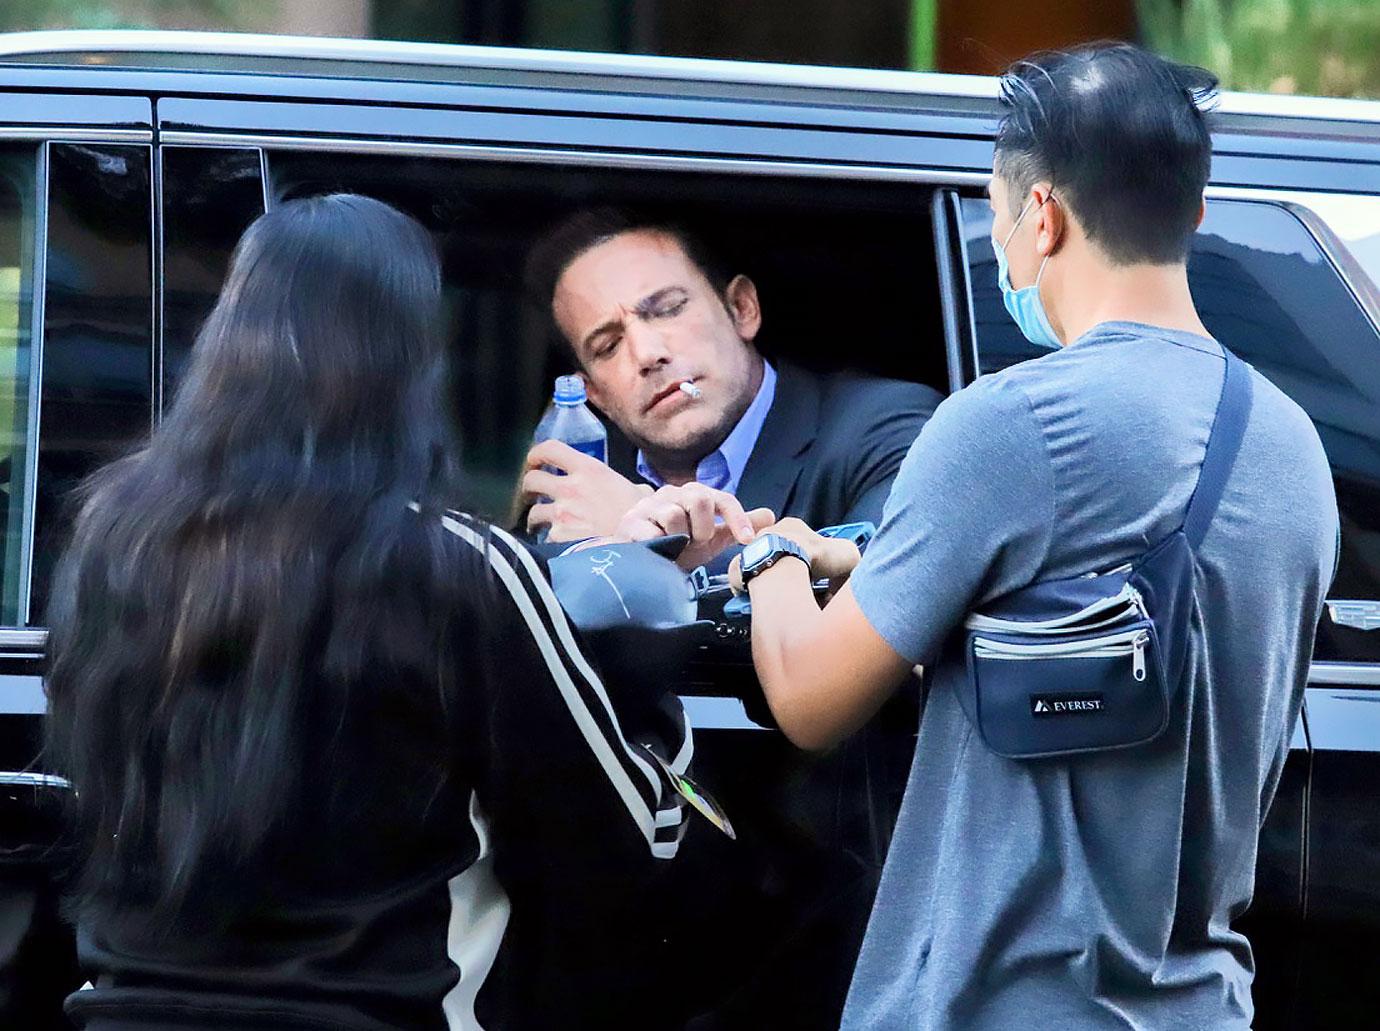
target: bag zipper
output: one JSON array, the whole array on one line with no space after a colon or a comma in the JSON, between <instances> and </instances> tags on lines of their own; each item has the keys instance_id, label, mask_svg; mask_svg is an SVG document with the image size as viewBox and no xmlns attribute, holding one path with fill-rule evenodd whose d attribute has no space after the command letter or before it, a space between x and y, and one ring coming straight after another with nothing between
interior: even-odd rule
<instances>
[{"instance_id":1,"label":"bag zipper","mask_svg":"<svg viewBox=\"0 0 1380 1031\"><path fill-rule=\"evenodd\" d=\"M1127 656L1131 657L1133 679L1142 683L1148 675L1146 652L1150 639L1148 630L1140 628L1092 640L1070 642L1025 644L997 641L979 637L973 639L975 657L1002 660L1026 661L1046 659L1105 658Z\"/></svg>"},{"instance_id":2,"label":"bag zipper","mask_svg":"<svg viewBox=\"0 0 1380 1031\"><path fill-rule=\"evenodd\" d=\"M1117 594L1102 598L1074 613L1045 620L1028 621L1004 619L974 612L964 621L967 629L978 631L1037 634L1062 632L1071 626L1083 623L1091 617L1120 606L1129 606L1143 618L1149 618L1140 592L1127 582ZM1113 622L1130 614L1129 612L1108 617L1091 626L1079 629L1090 629Z\"/></svg>"}]
</instances>

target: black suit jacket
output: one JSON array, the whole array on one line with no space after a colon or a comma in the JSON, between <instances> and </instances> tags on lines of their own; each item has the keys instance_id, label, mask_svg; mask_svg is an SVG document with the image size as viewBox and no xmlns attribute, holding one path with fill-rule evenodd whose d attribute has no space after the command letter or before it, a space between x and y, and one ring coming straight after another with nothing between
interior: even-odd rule
<instances>
[{"instance_id":1,"label":"black suit jacket","mask_svg":"<svg viewBox=\"0 0 1380 1031\"><path fill-rule=\"evenodd\" d=\"M814 528L865 519L880 524L882 507L903 457L942 398L936 390L920 384L849 373L818 374L788 362L775 363L778 377L773 401L735 493L745 508L768 507L779 517L796 516ZM614 455L614 466L626 477L637 479L632 454Z\"/></svg>"},{"instance_id":2,"label":"black suit jacket","mask_svg":"<svg viewBox=\"0 0 1380 1031\"><path fill-rule=\"evenodd\" d=\"M672 913L664 943L666 968L687 967L695 974L658 989L667 1025L707 1029L779 1027L836 1028L881 871L912 750L914 709L905 728L869 726L824 758L799 752L778 734L708 736L698 740L695 774L724 804L740 833L736 842L694 823L670 874ZM795 516L815 527L865 520L880 524L883 505L903 458L942 397L927 386L848 373L821 375L782 361L772 405L736 491L745 508L768 507L778 516ZM681 993L672 1006L667 995Z\"/></svg>"}]
</instances>

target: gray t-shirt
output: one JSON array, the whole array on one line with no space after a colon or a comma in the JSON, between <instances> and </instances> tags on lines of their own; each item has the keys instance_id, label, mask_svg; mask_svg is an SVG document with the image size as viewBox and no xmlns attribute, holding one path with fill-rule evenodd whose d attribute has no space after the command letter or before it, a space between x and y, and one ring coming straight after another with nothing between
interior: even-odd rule
<instances>
[{"instance_id":1,"label":"gray t-shirt","mask_svg":"<svg viewBox=\"0 0 1380 1031\"><path fill-rule=\"evenodd\" d=\"M1250 1025L1253 964L1249 944L1229 926L1251 901L1259 829L1275 789L1301 703L1316 622L1334 569L1338 517L1328 464L1316 432L1304 412L1258 373L1245 441L1197 561L1193 621L1184 683L1167 732L1150 746L1065 760L1015 761L992 754L966 720L954 691L962 666L940 659L941 647L969 610L1029 583L1119 567L1180 526L1204 455L1225 369L1220 346L1208 338L1136 324L1108 322L1057 352L984 378L943 402L910 451L887 503L882 526L851 583L869 623L906 659L936 665L907 789L842 1022L849 1028L1224 1028Z\"/></svg>"}]
</instances>

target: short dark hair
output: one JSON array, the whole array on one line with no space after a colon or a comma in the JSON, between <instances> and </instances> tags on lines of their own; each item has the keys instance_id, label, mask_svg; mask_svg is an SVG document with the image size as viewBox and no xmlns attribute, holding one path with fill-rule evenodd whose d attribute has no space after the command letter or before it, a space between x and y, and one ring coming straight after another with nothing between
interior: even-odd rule
<instances>
[{"instance_id":1,"label":"short dark hair","mask_svg":"<svg viewBox=\"0 0 1380 1031\"><path fill-rule=\"evenodd\" d=\"M1205 69L1173 63L1130 44L1104 43L1032 56L1013 65L1000 81L1000 99L1006 110L996 137L996 168L1012 189L1012 206L1019 211L1032 184L1047 179L1089 236L1116 264L1170 264L1186 260L1210 169L1211 137L1206 115L1216 96L1218 79Z\"/></svg>"},{"instance_id":2,"label":"short dark hair","mask_svg":"<svg viewBox=\"0 0 1380 1031\"><path fill-rule=\"evenodd\" d=\"M606 206L581 210L561 221L534 246L528 257L524 274L524 283L529 300L549 316L557 283L564 272L577 258L596 246L619 235L632 232L652 232L672 237L722 298L734 276L731 266L702 237L678 223L620 207ZM553 330L563 339L553 324Z\"/></svg>"}]
</instances>

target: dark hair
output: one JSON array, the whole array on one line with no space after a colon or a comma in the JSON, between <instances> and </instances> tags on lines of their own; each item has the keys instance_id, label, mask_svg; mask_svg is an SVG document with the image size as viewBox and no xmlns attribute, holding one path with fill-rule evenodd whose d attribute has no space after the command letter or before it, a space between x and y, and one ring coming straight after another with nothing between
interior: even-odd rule
<instances>
[{"instance_id":1,"label":"dark hair","mask_svg":"<svg viewBox=\"0 0 1380 1031\"><path fill-rule=\"evenodd\" d=\"M47 759L72 782L70 823L80 870L76 888L81 906L137 904L160 919L193 914L210 899L223 910L238 884L249 886L301 809L305 771L331 765L332 723L314 727L309 713L344 713L381 618L410 589L442 598L448 578L444 531L423 526L424 547L399 548L411 503L437 513L451 488L452 440L446 402L439 263L431 239L415 221L378 201L350 194L290 200L257 219L238 244L222 294L198 337L187 374L168 415L144 448L102 469L84 485L74 538L59 564L51 608ZM437 655L433 649L412 663L425 663L435 683Z\"/></svg>"},{"instance_id":2,"label":"dark hair","mask_svg":"<svg viewBox=\"0 0 1380 1031\"><path fill-rule=\"evenodd\" d=\"M663 234L675 239L688 258L699 269L719 297L724 297L735 274L725 260L702 237L673 221L665 221L628 209L606 206L579 211L560 222L533 247L526 262L524 281L529 300L549 318L557 283L567 268L584 253L613 237L632 232L647 232ZM560 339L565 340L553 323L550 328Z\"/></svg>"},{"instance_id":3,"label":"dark hair","mask_svg":"<svg viewBox=\"0 0 1380 1031\"><path fill-rule=\"evenodd\" d=\"M996 138L997 170L1011 186L1012 208L1019 211L1032 184L1047 179L1089 236L1114 262L1167 264L1185 261L1209 175L1212 142L1205 114L1216 94L1217 79L1204 69L1175 64L1129 44L1093 44L1069 51L1041 54L1016 63L1001 79L1000 96L1006 111Z\"/></svg>"}]
</instances>

